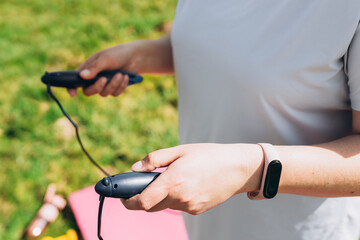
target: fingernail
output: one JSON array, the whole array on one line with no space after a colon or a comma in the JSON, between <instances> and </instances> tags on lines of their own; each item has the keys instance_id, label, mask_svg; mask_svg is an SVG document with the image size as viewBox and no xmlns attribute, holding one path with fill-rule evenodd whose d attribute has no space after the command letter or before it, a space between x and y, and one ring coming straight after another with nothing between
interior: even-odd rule
<instances>
[{"instance_id":1,"label":"fingernail","mask_svg":"<svg viewBox=\"0 0 360 240\"><path fill-rule=\"evenodd\" d=\"M132 165L131 169L134 171L140 171L142 169L143 165L142 166L142 161L140 161L136 162L136 163Z\"/></svg>"},{"instance_id":2,"label":"fingernail","mask_svg":"<svg viewBox=\"0 0 360 240\"><path fill-rule=\"evenodd\" d=\"M90 75L90 71L87 69L83 70L81 72L82 77L83 76L89 76Z\"/></svg>"}]
</instances>

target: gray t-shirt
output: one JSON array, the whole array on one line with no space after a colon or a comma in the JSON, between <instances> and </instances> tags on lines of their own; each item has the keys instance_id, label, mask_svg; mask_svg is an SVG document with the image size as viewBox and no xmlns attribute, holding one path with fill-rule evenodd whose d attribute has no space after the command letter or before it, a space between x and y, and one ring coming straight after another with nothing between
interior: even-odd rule
<instances>
[{"instance_id":1,"label":"gray t-shirt","mask_svg":"<svg viewBox=\"0 0 360 240\"><path fill-rule=\"evenodd\" d=\"M269 142L273 144L304 145L330 141L345 136L351 132L351 109L360 110L360 33L358 28L360 17L360 0L179 0L171 35L179 93L179 134L181 143L215 142L220 143L246 143ZM191 240L263 239L350 239L358 239L360 232L360 198L318 198L281 194L272 200L251 201L247 199L246 194L241 194L232 198L225 203L199 216L186 215L186 222Z\"/></svg>"}]
</instances>

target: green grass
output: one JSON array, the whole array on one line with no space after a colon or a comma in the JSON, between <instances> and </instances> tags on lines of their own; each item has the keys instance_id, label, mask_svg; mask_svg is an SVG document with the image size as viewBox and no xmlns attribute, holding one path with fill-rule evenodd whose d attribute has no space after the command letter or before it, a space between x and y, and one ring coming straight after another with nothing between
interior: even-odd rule
<instances>
[{"instance_id":1,"label":"green grass","mask_svg":"<svg viewBox=\"0 0 360 240\"><path fill-rule=\"evenodd\" d=\"M0 203L0 239L20 239L23 232L40 207L48 184L55 183L60 193L66 196L70 193L93 184L104 176L86 159L74 137L69 138L64 135L64 130L60 122L63 117L56 104L48 96L44 85L39 80L44 71L66 70L74 69L91 54L104 48L138 39L159 37L164 34L159 27L173 18L176 1L140 0L87 1L83 0L55 0L51 1L33 0L29 1L23 0L12 1L2 0L0 4L0 73ZM81 135L85 145L93 157L111 173L119 173L127 170L132 163L144 157L147 153L160 148L177 145L177 94L173 76L145 76L145 80L142 84L128 88L124 94L117 98L85 97L81 94L72 100L62 88L53 90L71 116L79 123ZM64 234L68 228L77 228L70 209L68 207L48 229L46 234L52 236Z\"/></svg>"}]
</instances>

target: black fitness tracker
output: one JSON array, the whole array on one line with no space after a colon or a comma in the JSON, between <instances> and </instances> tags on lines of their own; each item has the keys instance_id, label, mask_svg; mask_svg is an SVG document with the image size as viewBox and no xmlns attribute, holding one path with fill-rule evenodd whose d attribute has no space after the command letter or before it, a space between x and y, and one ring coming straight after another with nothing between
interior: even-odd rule
<instances>
[{"instance_id":1,"label":"black fitness tracker","mask_svg":"<svg viewBox=\"0 0 360 240\"><path fill-rule=\"evenodd\" d=\"M272 144L266 143L259 143L258 145L262 148L264 156L264 167L260 190L259 192L248 192L248 196L250 200L270 199L275 197L278 191L282 168L282 164L280 160L279 156Z\"/></svg>"}]
</instances>

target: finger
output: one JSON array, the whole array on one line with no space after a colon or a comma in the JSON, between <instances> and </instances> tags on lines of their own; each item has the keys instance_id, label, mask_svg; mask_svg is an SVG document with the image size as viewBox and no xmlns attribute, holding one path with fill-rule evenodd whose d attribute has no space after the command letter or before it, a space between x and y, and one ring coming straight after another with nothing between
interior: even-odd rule
<instances>
[{"instance_id":1,"label":"finger","mask_svg":"<svg viewBox=\"0 0 360 240\"><path fill-rule=\"evenodd\" d=\"M140 194L134 196L134 197L127 199L123 199L121 200L124 205L127 209L134 210L142 210L149 211L155 206L162 201L168 196L169 191L167 178L166 174L163 173Z\"/></svg>"},{"instance_id":2,"label":"finger","mask_svg":"<svg viewBox=\"0 0 360 240\"><path fill-rule=\"evenodd\" d=\"M116 73L118 74L115 74L109 83L108 83L100 94L100 95L104 97L108 96L108 95L113 93L114 91L118 89L118 87L122 85L124 78L122 74L120 73Z\"/></svg>"},{"instance_id":3,"label":"finger","mask_svg":"<svg viewBox=\"0 0 360 240\"><path fill-rule=\"evenodd\" d=\"M171 201L169 201L166 197L161 201L153 207L148 210L144 209L140 203L140 195L137 195L130 199L120 199L120 200L125 207L130 210L144 210L148 212L154 212L161 211L165 209L170 208L170 206L172 206Z\"/></svg>"},{"instance_id":4,"label":"finger","mask_svg":"<svg viewBox=\"0 0 360 240\"><path fill-rule=\"evenodd\" d=\"M169 196L168 196L149 210L147 211L150 212L155 212L164 210L171 207L172 206L174 206L174 201L169 199Z\"/></svg>"},{"instance_id":5,"label":"finger","mask_svg":"<svg viewBox=\"0 0 360 240\"><path fill-rule=\"evenodd\" d=\"M101 92L104 88L107 83L107 79L105 77L101 77L93 84L85 88L83 88L83 92L85 96L90 96Z\"/></svg>"},{"instance_id":6,"label":"finger","mask_svg":"<svg viewBox=\"0 0 360 240\"><path fill-rule=\"evenodd\" d=\"M106 69L107 68L106 63L107 62L100 57L98 58L97 58L93 61L91 61L82 71L81 69L80 76L84 79L91 79L95 77L100 72Z\"/></svg>"},{"instance_id":7,"label":"finger","mask_svg":"<svg viewBox=\"0 0 360 240\"><path fill-rule=\"evenodd\" d=\"M172 163L174 161L181 157L183 153L182 146L177 146L175 147L158 150L148 154L145 158L140 161L139 161L132 165L131 170L140 172L143 171L152 171L160 167L165 167Z\"/></svg>"},{"instance_id":8,"label":"finger","mask_svg":"<svg viewBox=\"0 0 360 240\"><path fill-rule=\"evenodd\" d=\"M75 88L68 88L67 90L69 94L71 97L75 97L77 94L77 89Z\"/></svg>"},{"instance_id":9,"label":"finger","mask_svg":"<svg viewBox=\"0 0 360 240\"><path fill-rule=\"evenodd\" d=\"M138 194L128 199L127 199L120 198L120 200L126 209L127 208L129 210L143 210L140 205L139 202L139 197L140 195Z\"/></svg>"},{"instance_id":10,"label":"finger","mask_svg":"<svg viewBox=\"0 0 360 240\"><path fill-rule=\"evenodd\" d=\"M129 76L127 75L125 75L123 82L119 88L115 91L114 92L112 95L115 97L119 96L127 87L129 82Z\"/></svg>"},{"instance_id":11,"label":"finger","mask_svg":"<svg viewBox=\"0 0 360 240\"><path fill-rule=\"evenodd\" d=\"M146 212L156 212L161 211L166 209L170 209L186 212L190 213L189 208L186 204L179 204L179 202L173 199L170 199L169 196L168 197L164 199L159 203L149 210Z\"/></svg>"}]
</instances>

